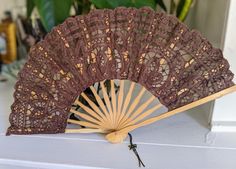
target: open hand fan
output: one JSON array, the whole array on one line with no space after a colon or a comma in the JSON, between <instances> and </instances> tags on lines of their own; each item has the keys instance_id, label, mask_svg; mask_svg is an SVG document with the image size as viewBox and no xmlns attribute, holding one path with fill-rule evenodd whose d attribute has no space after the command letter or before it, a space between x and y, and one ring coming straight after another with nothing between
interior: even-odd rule
<instances>
[{"instance_id":1,"label":"open hand fan","mask_svg":"<svg viewBox=\"0 0 236 169\"><path fill-rule=\"evenodd\" d=\"M229 69L229 64L223 57L221 50L213 48L211 44L196 31L191 31L175 17L156 12L148 8L135 9L131 8L118 8L114 10L95 10L86 15L68 18L64 23L54 28L45 38L31 49L28 60L19 74L19 79L15 86L14 101L10 118L10 126L7 134L23 134L77 132L83 133L94 132L107 133L106 138L112 142L120 142L126 137L127 133L135 129L215 99L228 93L235 91L236 87L232 81L233 75ZM95 98L93 102L83 91L89 86ZM143 103L139 103L147 89L153 95ZM157 116L151 116L160 107L165 107L167 112ZM75 129L66 129L67 122L86 127ZM105 79L111 80L111 89L108 93L103 82ZM137 83L143 86L136 96L132 96ZM99 81L102 91L99 95L93 85ZM68 119L70 112L75 114L81 121ZM89 106L87 106L78 100L78 96L84 97ZM152 108L147 108L157 97L160 103L154 104ZM73 104L78 105L85 111L73 109ZM124 80L132 81L130 85L125 84ZM118 91L115 90L115 83L120 86Z\"/></svg>"}]
</instances>

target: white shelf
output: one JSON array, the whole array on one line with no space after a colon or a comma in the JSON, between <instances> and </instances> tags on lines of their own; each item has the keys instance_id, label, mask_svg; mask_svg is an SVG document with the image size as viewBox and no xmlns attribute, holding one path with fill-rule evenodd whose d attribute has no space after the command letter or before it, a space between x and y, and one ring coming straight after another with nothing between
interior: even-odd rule
<instances>
[{"instance_id":1,"label":"white shelf","mask_svg":"<svg viewBox=\"0 0 236 169\"><path fill-rule=\"evenodd\" d=\"M37 169L70 169L103 168L131 169L138 168L138 163L134 154L128 148L128 140L121 144L114 145L107 142L102 135L94 134L67 134L45 135L5 136L5 131L9 125L8 118L10 111L10 106L13 101L12 97L14 81L11 80L4 84L0 84L0 169L29 169L37 167ZM184 113L180 114L139 129L132 132L134 143L138 144L138 151L147 168L160 169L223 169L236 169L236 164L235 160L236 154L236 133L211 133L208 128L208 114L203 106Z\"/></svg>"}]
</instances>

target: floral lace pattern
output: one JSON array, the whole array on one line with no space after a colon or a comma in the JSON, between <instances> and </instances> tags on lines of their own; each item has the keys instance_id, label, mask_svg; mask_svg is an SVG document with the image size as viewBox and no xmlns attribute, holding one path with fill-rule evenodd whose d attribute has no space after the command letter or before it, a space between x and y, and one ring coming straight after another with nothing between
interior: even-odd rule
<instances>
[{"instance_id":1,"label":"floral lace pattern","mask_svg":"<svg viewBox=\"0 0 236 169\"><path fill-rule=\"evenodd\" d=\"M89 14L69 18L62 24L56 27L40 42L31 48L28 60L18 75L18 81L15 86L14 101L12 107L12 112L9 117L11 125L8 130L7 134L61 133L65 131L69 111L74 100L88 87L97 82L107 79L127 79L138 83L142 85L160 100L160 102L170 110L174 109L205 97L229 87L233 85L232 79L233 75L229 69L229 64L223 57L221 50L215 48L195 30L189 30L184 24L179 22L177 18L162 13L158 13L148 8L134 9L136 8L118 8L114 10L93 10Z\"/></svg>"}]
</instances>

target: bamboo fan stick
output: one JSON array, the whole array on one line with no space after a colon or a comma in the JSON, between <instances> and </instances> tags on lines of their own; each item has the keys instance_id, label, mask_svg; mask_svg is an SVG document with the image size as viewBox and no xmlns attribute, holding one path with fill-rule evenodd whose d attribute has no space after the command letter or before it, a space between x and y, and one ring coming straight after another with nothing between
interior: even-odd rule
<instances>
[{"instance_id":1,"label":"bamboo fan stick","mask_svg":"<svg viewBox=\"0 0 236 169\"><path fill-rule=\"evenodd\" d=\"M92 122L101 126L103 126L103 123L102 122L95 119L93 117L86 114L80 112L73 109L70 110L70 111L75 114L79 116L88 121Z\"/></svg>"},{"instance_id":2,"label":"bamboo fan stick","mask_svg":"<svg viewBox=\"0 0 236 169\"><path fill-rule=\"evenodd\" d=\"M65 133L108 133L108 131L100 129L94 129L85 128L81 129L67 129L66 128Z\"/></svg>"},{"instance_id":3,"label":"bamboo fan stick","mask_svg":"<svg viewBox=\"0 0 236 169\"><path fill-rule=\"evenodd\" d=\"M111 121L112 126L114 127L114 117L113 119L114 115L114 114L111 107L111 103L109 97L105 86L103 82L100 82L100 83L102 90L104 99L109 112L109 114Z\"/></svg>"},{"instance_id":4,"label":"bamboo fan stick","mask_svg":"<svg viewBox=\"0 0 236 169\"><path fill-rule=\"evenodd\" d=\"M102 113L97 105L92 101L87 97L89 96L87 96L83 93L81 94L82 96L88 103L91 107L102 119L98 119L105 122L108 120L106 116Z\"/></svg>"},{"instance_id":5,"label":"bamboo fan stick","mask_svg":"<svg viewBox=\"0 0 236 169\"><path fill-rule=\"evenodd\" d=\"M77 100L74 102L77 104L82 108L89 114L97 119L99 119L101 122L102 118L100 116L91 109L79 101Z\"/></svg>"},{"instance_id":6,"label":"bamboo fan stick","mask_svg":"<svg viewBox=\"0 0 236 169\"><path fill-rule=\"evenodd\" d=\"M233 86L216 93L191 103L181 107L168 112L162 114L152 118L146 120L140 123L135 125L129 126L123 129L116 132L118 134L119 132L119 134L123 133L127 133L137 128L148 125L152 123L160 120L171 116L184 111L188 110L192 108L203 104L216 99L225 95L233 92L236 91L236 85Z\"/></svg>"},{"instance_id":7,"label":"bamboo fan stick","mask_svg":"<svg viewBox=\"0 0 236 169\"><path fill-rule=\"evenodd\" d=\"M126 127L134 124L142 120L150 115L155 111L159 109L164 105L160 104L157 105L143 113L133 120L129 120L131 121L125 124L124 123L124 127Z\"/></svg>"},{"instance_id":8,"label":"bamboo fan stick","mask_svg":"<svg viewBox=\"0 0 236 169\"><path fill-rule=\"evenodd\" d=\"M69 119L66 121L73 124L75 124L88 127L93 128L101 129L101 126L88 122L75 120Z\"/></svg>"},{"instance_id":9,"label":"bamboo fan stick","mask_svg":"<svg viewBox=\"0 0 236 169\"><path fill-rule=\"evenodd\" d=\"M138 104L140 102L141 98L146 90L143 86L142 88L138 95L135 99L134 101L129 108L127 112L123 118L121 120L120 124L124 123L129 117L130 115L134 110ZM120 127L119 125L118 128Z\"/></svg>"},{"instance_id":10,"label":"bamboo fan stick","mask_svg":"<svg viewBox=\"0 0 236 169\"><path fill-rule=\"evenodd\" d=\"M110 126L111 128L112 126L112 124L110 124L111 120L108 112L103 102L100 97L97 93L95 88L92 86L90 86L90 88L93 93L95 97L97 102L98 102L98 104L101 108L106 118L108 119L107 122Z\"/></svg>"},{"instance_id":11,"label":"bamboo fan stick","mask_svg":"<svg viewBox=\"0 0 236 169\"><path fill-rule=\"evenodd\" d=\"M129 89L128 93L126 97L122 111L118 121L118 126L119 126L122 119L125 114L127 108L129 104L131 99L131 95L133 91L135 84L136 83L132 82Z\"/></svg>"},{"instance_id":12,"label":"bamboo fan stick","mask_svg":"<svg viewBox=\"0 0 236 169\"><path fill-rule=\"evenodd\" d=\"M119 117L120 119L121 109L123 104L123 100L124 96L123 98L124 94L124 80L120 80L120 85L118 97L118 100L117 113L115 121L115 125L117 128Z\"/></svg>"},{"instance_id":13,"label":"bamboo fan stick","mask_svg":"<svg viewBox=\"0 0 236 169\"><path fill-rule=\"evenodd\" d=\"M116 95L115 91L114 80L109 81L111 82L111 95L112 107L113 117L114 125L115 127L116 113L117 113L116 110Z\"/></svg>"},{"instance_id":14,"label":"bamboo fan stick","mask_svg":"<svg viewBox=\"0 0 236 169\"><path fill-rule=\"evenodd\" d=\"M127 115L130 115L136 107L141 99L141 98L146 90L143 86L142 88L138 95L135 99L135 100L131 105L128 111L127 110Z\"/></svg>"},{"instance_id":15,"label":"bamboo fan stick","mask_svg":"<svg viewBox=\"0 0 236 169\"><path fill-rule=\"evenodd\" d=\"M137 111L134 112L130 117L130 119L133 119L143 112L146 107L152 103L152 100L153 102L156 98L156 97L152 95L149 99L138 108Z\"/></svg>"},{"instance_id":16,"label":"bamboo fan stick","mask_svg":"<svg viewBox=\"0 0 236 169\"><path fill-rule=\"evenodd\" d=\"M156 97L155 96L151 96L148 100L139 107L128 119L121 124L121 127L125 127L123 126L126 125L128 123L143 112L146 107L152 103L152 101L156 99Z\"/></svg>"},{"instance_id":17,"label":"bamboo fan stick","mask_svg":"<svg viewBox=\"0 0 236 169\"><path fill-rule=\"evenodd\" d=\"M94 95L96 99L96 100L103 111L103 112L105 115L105 117L108 117L109 115L108 111L107 111L106 107L103 102L99 95L97 94L96 89L92 86L90 86L90 88Z\"/></svg>"}]
</instances>

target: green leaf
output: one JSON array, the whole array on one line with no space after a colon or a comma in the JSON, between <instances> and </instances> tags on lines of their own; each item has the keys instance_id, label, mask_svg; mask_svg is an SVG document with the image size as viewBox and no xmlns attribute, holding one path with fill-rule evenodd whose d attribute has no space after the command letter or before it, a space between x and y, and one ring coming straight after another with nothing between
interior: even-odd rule
<instances>
[{"instance_id":1,"label":"green leaf","mask_svg":"<svg viewBox=\"0 0 236 169\"><path fill-rule=\"evenodd\" d=\"M56 23L55 19L54 10L54 5L53 0L34 0L34 2L36 6L41 19L42 23L48 33L53 27L54 27Z\"/></svg>"},{"instance_id":2,"label":"green leaf","mask_svg":"<svg viewBox=\"0 0 236 169\"><path fill-rule=\"evenodd\" d=\"M53 0L54 2L54 14L56 22L56 26L57 25L61 23L68 17L69 17L70 11L73 1L74 0Z\"/></svg>"},{"instance_id":3,"label":"green leaf","mask_svg":"<svg viewBox=\"0 0 236 169\"><path fill-rule=\"evenodd\" d=\"M184 6L185 2L185 0L180 0L177 6L176 15L178 18Z\"/></svg>"},{"instance_id":4,"label":"green leaf","mask_svg":"<svg viewBox=\"0 0 236 169\"><path fill-rule=\"evenodd\" d=\"M182 21L184 21L188 13L192 3L192 0L180 0L177 6L176 16Z\"/></svg>"},{"instance_id":5,"label":"green leaf","mask_svg":"<svg viewBox=\"0 0 236 169\"><path fill-rule=\"evenodd\" d=\"M113 8L109 3L108 1L110 0L90 0L90 2L96 6L96 8L102 9L103 8L111 8L109 9Z\"/></svg>"},{"instance_id":6,"label":"green leaf","mask_svg":"<svg viewBox=\"0 0 236 169\"><path fill-rule=\"evenodd\" d=\"M164 0L155 0L158 5L165 11L167 11L167 9L164 2L162 1Z\"/></svg>"},{"instance_id":7,"label":"green leaf","mask_svg":"<svg viewBox=\"0 0 236 169\"><path fill-rule=\"evenodd\" d=\"M91 5L91 2L88 0L74 0L74 2L72 2L74 9L75 7L76 15L86 14L89 13Z\"/></svg>"},{"instance_id":8,"label":"green leaf","mask_svg":"<svg viewBox=\"0 0 236 169\"><path fill-rule=\"evenodd\" d=\"M134 7L139 8L144 6L148 6L154 9L156 8L156 5L155 0L134 0L132 1L134 6Z\"/></svg>"},{"instance_id":9,"label":"green leaf","mask_svg":"<svg viewBox=\"0 0 236 169\"><path fill-rule=\"evenodd\" d=\"M90 0L96 7L101 9L106 8L114 9L114 8L123 6L126 7L133 7L136 5L132 2L136 0Z\"/></svg>"},{"instance_id":10,"label":"green leaf","mask_svg":"<svg viewBox=\"0 0 236 169\"><path fill-rule=\"evenodd\" d=\"M130 7L134 6L134 3L133 5L132 0L107 0L107 1L112 7L113 8L120 7L118 6Z\"/></svg>"},{"instance_id":11,"label":"green leaf","mask_svg":"<svg viewBox=\"0 0 236 169\"><path fill-rule=\"evenodd\" d=\"M106 8L114 9L114 8L122 6L127 7L134 7L139 8L144 6L148 6L154 9L155 9L156 6L155 1L156 0L90 0L96 7L101 9Z\"/></svg>"},{"instance_id":12,"label":"green leaf","mask_svg":"<svg viewBox=\"0 0 236 169\"><path fill-rule=\"evenodd\" d=\"M29 18L30 17L33 10L35 6L35 5L33 0L28 0L26 1L27 11L27 17Z\"/></svg>"},{"instance_id":13,"label":"green leaf","mask_svg":"<svg viewBox=\"0 0 236 169\"><path fill-rule=\"evenodd\" d=\"M38 11L43 25L47 31L48 32L55 26L64 21L69 15L70 9L73 1L71 0L33 0L33 1L36 6Z\"/></svg>"}]
</instances>

